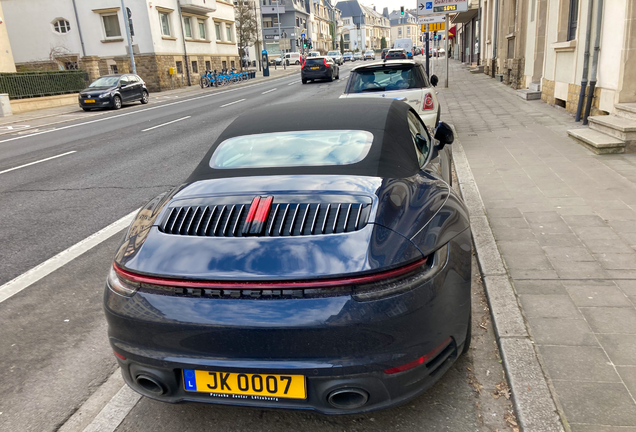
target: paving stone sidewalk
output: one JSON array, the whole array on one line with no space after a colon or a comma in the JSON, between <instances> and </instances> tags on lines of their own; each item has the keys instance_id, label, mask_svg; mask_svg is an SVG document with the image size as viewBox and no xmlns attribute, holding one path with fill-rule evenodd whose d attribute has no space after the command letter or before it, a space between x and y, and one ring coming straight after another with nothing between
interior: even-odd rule
<instances>
[{"instance_id":1,"label":"paving stone sidewalk","mask_svg":"<svg viewBox=\"0 0 636 432\"><path fill-rule=\"evenodd\" d=\"M522 308L529 331L538 347L543 367L567 429L576 432L636 432L636 154L596 156L568 137L566 130L581 126L564 110L552 107L540 101L524 101L513 90L482 74L473 75L461 64L451 59L449 70L449 89L439 88L439 99L442 106L442 119L454 124L467 157L485 206L490 224Z\"/></svg>"}]
</instances>

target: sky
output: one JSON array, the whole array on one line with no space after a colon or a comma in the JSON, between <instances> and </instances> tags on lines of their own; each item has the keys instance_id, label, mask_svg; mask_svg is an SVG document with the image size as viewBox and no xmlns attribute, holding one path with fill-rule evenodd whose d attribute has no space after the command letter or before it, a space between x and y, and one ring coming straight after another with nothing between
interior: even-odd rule
<instances>
[{"instance_id":1,"label":"sky","mask_svg":"<svg viewBox=\"0 0 636 432\"><path fill-rule=\"evenodd\" d=\"M361 3L366 6L371 7L375 6L377 11L381 13L384 7L388 7L389 13L395 10L399 10L402 5L407 9L415 9L417 6L417 0L361 0Z\"/></svg>"}]
</instances>

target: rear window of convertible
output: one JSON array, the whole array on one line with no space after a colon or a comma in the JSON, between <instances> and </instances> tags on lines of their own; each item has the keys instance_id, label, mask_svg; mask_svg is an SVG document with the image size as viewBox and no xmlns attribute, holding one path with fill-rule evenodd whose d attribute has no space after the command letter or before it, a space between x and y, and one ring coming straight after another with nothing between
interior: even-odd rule
<instances>
[{"instance_id":1,"label":"rear window of convertible","mask_svg":"<svg viewBox=\"0 0 636 432\"><path fill-rule=\"evenodd\" d=\"M349 93L373 92L410 89L428 87L428 84L424 77L420 74L417 68L410 65L390 65L392 66L377 67L366 69L357 70L351 73L351 80L349 84Z\"/></svg>"},{"instance_id":2,"label":"rear window of convertible","mask_svg":"<svg viewBox=\"0 0 636 432\"><path fill-rule=\"evenodd\" d=\"M217 169L255 168L309 166L347 165L356 163L364 159L369 152L373 139L373 134L367 131L353 130L318 130L316 131L296 131L261 134L233 137L222 142L213 153L210 162L210 167Z\"/></svg>"}]
</instances>

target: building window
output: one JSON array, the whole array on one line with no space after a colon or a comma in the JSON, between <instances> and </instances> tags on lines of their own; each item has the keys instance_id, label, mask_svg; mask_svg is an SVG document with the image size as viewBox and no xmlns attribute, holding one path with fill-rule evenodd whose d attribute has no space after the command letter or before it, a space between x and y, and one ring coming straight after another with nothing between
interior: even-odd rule
<instances>
[{"instance_id":1,"label":"building window","mask_svg":"<svg viewBox=\"0 0 636 432\"><path fill-rule=\"evenodd\" d=\"M409 35L410 37L411 32L411 28L409 27L407 27L407 35Z\"/></svg>"},{"instance_id":2,"label":"building window","mask_svg":"<svg viewBox=\"0 0 636 432\"><path fill-rule=\"evenodd\" d=\"M64 65L64 69L67 70L78 70L78 63L76 62L65 62Z\"/></svg>"},{"instance_id":3,"label":"building window","mask_svg":"<svg viewBox=\"0 0 636 432\"><path fill-rule=\"evenodd\" d=\"M349 40L350 35L347 33L348 34L344 34L344 39L345 41L349 41L350 39Z\"/></svg>"},{"instance_id":4,"label":"building window","mask_svg":"<svg viewBox=\"0 0 636 432\"><path fill-rule=\"evenodd\" d=\"M227 41L230 42L232 41L232 29L230 25L226 24L226 31Z\"/></svg>"},{"instance_id":5,"label":"building window","mask_svg":"<svg viewBox=\"0 0 636 432\"><path fill-rule=\"evenodd\" d=\"M227 61L222 61L222 68L223 70L227 70Z\"/></svg>"},{"instance_id":6,"label":"building window","mask_svg":"<svg viewBox=\"0 0 636 432\"><path fill-rule=\"evenodd\" d=\"M236 68L235 67L235 63L236 62L232 61L230 62L231 68L232 69Z\"/></svg>"},{"instance_id":7,"label":"building window","mask_svg":"<svg viewBox=\"0 0 636 432\"><path fill-rule=\"evenodd\" d=\"M182 74L183 72L183 65L181 61L176 61L176 65L177 73Z\"/></svg>"},{"instance_id":8,"label":"building window","mask_svg":"<svg viewBox=\"0 0 636 432\"><path fill-rule=\"evenodd\" d=\"M576 35L578 19L579 0L570 0L570 6L568 22L568 32L567 39L568 41L576 39Z\"/></svg>"},{"instance_id":9,"label":"building window","mask_svg":"<svg viewBox=\"0 0 636 432\"><path fill-rule=\"evenodd\" d=\"M349 43L345 43L344 45L344 49L349 50Z\"/></svg>"},{"instance_id":10,"label":"building window","mask_svg":"<svg viewBox=\"0 0 636 432\"><path fill-rule=\"evenodd\" d=\"M70 31L70 26L69 21L68 21L64 19L59 19L53 23L54 30L58 33L66 33Z\"/></svg>"},{"instance_id":11,"label":"building window","mask_svg":"<svg viewBox=\"0 0 636 432\"><path fill-rule=\"evenodd\" d=\"M162 33L163 36L171 36L171 32L170 21L169 13L161 12L159 12L160 21L161 25Z\"/></svg>"},{"instance_id":12,"label":"building window","mask_svg":"<svg viewBox=\"0 0 636 432\"><path fill-rule=\"evenodd\" d=\"M118 74L118 69L116 64L112 64L114 65L110 65L110 73L113 74Z\"/></svg>"},{"instance_id":13,"label":"building window","mask_svg":"<svg viewBox=\"0 0 636 432\"><path fill-rule=\"evenodd\" d=\"M188 38L192 38L192 33L191 22L190 17L184 17L183 19L184 23L184 27L185 37Z\"/></svg>"},{"instance_id":14,"label":"building window","mask_svg":"<svg viewBox=\"0 0 636 432\"><path fill-rule=\"evenodd\" d=\"M206 25L205 20L198 20L199 38L205 40L207 39L206 29Z\"/></svg>"},{"instance_id":15,"label":"building window","mask_svg":"<svg viewBox=\"0 0 636 432\"><path fill-rule=\"evenodd\" d=\"M198 73L198 65L197 61L192 61L192 70L194 73Z\"/></svg>"},{"instance_id":16,"label":"building window","mask_svg":"<svg viewBox=\"0 0 636 432\"><path fill-rule=\"evenodd\" d=\"M296 17L296 27L300 27L300 22L299 17Z\"/></svg>"},{"instance_id":17,"label":"building window","mask_svg":"<svg viewBox=\"0 0 636 432\"><path fill-rule=\"evenodd\" d=\"M215 23L216 40L220 41L221 39L221 34L220 25L219 23Z\"/></svg>"},{"instance_id":18,"label":"building window","mask_svg":"<svg viewBox=\"0 0 636 432\"><path fill-rule=\"evenodd\" d=\"M402 36L402 29L400 28L398 28L398 36Z\"/></svg>"},{"instance_id":19,"label":"building window","mask_svg":"<svg viewBox=\"0 0 636 432\"><path fill-rule=\"evenodd\" d=\"M102 21L104 29L105 37L108 38L117 38L121 37L121 30L120 28L117 13L114 14L102 15Z\"/></svg>"},{"instance_id":20,"label":"building window","mask_svg":"<svg viewBox=\"0 0 636 432\"><path fill-rule=\"evenodd\" d=\"M206 70L211 70L211 65L210 61L205 61L205 64Z\"/></svg>"}]
</instances>

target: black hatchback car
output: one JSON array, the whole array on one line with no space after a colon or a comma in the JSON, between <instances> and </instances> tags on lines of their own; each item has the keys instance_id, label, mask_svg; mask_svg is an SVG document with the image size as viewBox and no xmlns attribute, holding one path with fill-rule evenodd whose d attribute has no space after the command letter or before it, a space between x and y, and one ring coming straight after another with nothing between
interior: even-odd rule
<instances>
[{"instance_id":1,"label":"black hatchback car","mask_svg":"<svg viewBox=\"0 0 636 432\"><path fill-rule=\"evenodd\" d=\"M120 244L109 274L104 299L109 338L127 384L142 395L172 404L186 401L268 408L307 409L329 414L349 414L385 408L409 401L435 383L470 345L471 235L467 210L460 196L450 186L451 128L440 121L433 136L410 105L390 97L299 102L256 109L241 115L221 133L190 177L173 190L155 198L140 210Z\"/></svg>"},{"instance_id":2,"label":"black hatchback car","mask_svg":"<svg viewBox=\"0 0 636 432\"><path fill-rule=\"evenodd\" d=\"M303 84L307 84L307 81L312 81L316 79L326 79L331 82L335 79L339 79L339 67L331 57L321 56L319 57L311 57L306 59L301 69L301 79Z\"/></svg>"},{"instance_id":3,"label":"black hatchback car","mask_svg":"<svg viewBox=\"0 0 636 432\"><path fill-rule=\"evenodd\" d=\"M108 75L100 77L79 93L78 99L80 107L84 110L88 111L93 108L107 108L120 109L124 103L134 102L139 101L143 104L147 104L149 100L149 95L144 81L138 75L132 74L119 74L117 75Z\"/></svg>"}]
</instances>

